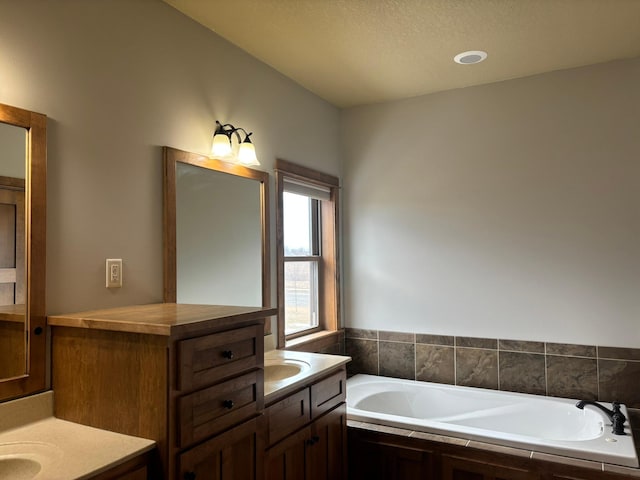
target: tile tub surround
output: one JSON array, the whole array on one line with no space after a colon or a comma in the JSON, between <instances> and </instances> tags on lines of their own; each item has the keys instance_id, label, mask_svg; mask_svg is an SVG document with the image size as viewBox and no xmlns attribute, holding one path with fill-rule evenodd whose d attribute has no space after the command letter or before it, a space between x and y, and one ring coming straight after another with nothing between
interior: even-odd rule
<instances>
[{"instance_id":1,"label":"tile tub surround","mask_svg":"<svg viewBox=\"0 0 640 480\"><path fill-rule=\"evenodd\" d=\"M350 375L362 373L449 384L479 387L525 393L610 402L616 400L625 404L630 408L640 408L640 349L553 343L545 342L451 336L346 328L345 353L354 359L347 367Z\"/></svg>"}]
</instances>

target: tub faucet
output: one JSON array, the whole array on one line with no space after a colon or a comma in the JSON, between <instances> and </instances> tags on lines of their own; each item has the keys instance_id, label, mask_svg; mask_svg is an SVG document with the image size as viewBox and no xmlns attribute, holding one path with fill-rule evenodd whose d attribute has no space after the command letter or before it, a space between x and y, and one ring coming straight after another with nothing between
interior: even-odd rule
<instances>
[{"instance_id":1,"label":"tub faucet","mask_svg":"<svg viewBox=\"0 0 640 480\"><path fill-rule=\"evenodd\" d=\"M618 435L625 435L624 429L624 425L626 418L620 410L620 403L613 401L611 410L594 401L589 401L581 400L576 403L576 408L583 409L587 405L592 405L603 411L608 417L612 423L613 428L612 433Z\"/></svg>"}]
</instances>

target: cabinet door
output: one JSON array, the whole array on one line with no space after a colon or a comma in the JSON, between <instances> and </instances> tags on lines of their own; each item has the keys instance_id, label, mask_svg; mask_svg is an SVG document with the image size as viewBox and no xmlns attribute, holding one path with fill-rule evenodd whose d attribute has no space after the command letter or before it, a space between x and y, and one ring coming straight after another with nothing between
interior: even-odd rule
<instances>
[{"instance_id":1,"label":"cabinet door","mask_svg":"<svg viewBox=\"0 0 640 480\"><path fill-rule=\"evenodd\" d=\"M259 434L260 428L258 419L253 419L213 438L198 446L180 455L178 480L262 480L262 458L264 445Z\"/></svg>"},{"instance_id":2,"label":"cabinet door","mask_svg":"<svg viewBox=\"0 0 640 480\"><path fill-rule=\"evenodd\" d=\"M415 449L392 445L372 444L365 449L355 447L355 452L350 444L350 461L349 465L350 473L349 478L353 480L403 480L408 479L435 480L433 458L430 453ZM358 459L357 463L353 461L356 457Z\"/></svg>"},{"instance_id":3,"label":"cabinet door","mask_svg":"<svg viewBox=\"0 0 640 480\"><path fill-rule=\"evenodd\" d=\"M517 468L498 465L451 456L442 455L442 476L443 480L529 480L538 479L537 475L530 471Z\"/></svg>"},{"instance_id":4,"label":"cabinet door","mask_svg":"<svg viewBox=\"0 0 640 480\"><path fill-rule=\"evenodd\" d=\"M349 480L404 480L408 479L431 480L437 479L434 458L434 452L412 447L404 444L396 444L386 436L384 440L374 433L372 439L367 432L352 431L350 435L348 448L349 460Z\"/></svg>"},{"instance_id":5,"label":"cabinet door","mask_svg":"<svg viewBox=\"0 0 640 480\"><path fill-rule=\"evenodd\" d=\"M311 437L306 444L306 480L337 480L346 479L346 406L343 404L311 423Z\"/></svg>"},{"instance_id":6,"label":"cabinet door","mask_svg":"<svg viewBox=\"0 0 640 480\"><path fill-rule=\"evenodd\" d=\"M155 478L144 463L148 462L151 454L143 454L118 466L117 466L93 476L89 477L90 480L145 480Z\"/></svg>"},{"instance_id":7,"label":"cabinet door","mask_svg":"<svg viewBox=\"0 0 640 480\"><path fill-rule=\"evenodd\" d=\"M280 442L268 449L266 453L266 480L304 480L305 476L305 453L307 444L311 439L310 427L305 427L284 439Z\"/></svg>"}]
</instances>

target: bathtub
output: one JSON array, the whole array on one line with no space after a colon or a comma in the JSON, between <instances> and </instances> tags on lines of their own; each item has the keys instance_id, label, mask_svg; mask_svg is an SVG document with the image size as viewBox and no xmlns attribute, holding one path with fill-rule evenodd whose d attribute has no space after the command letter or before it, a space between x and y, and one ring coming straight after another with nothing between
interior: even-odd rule
<instances>
[{"instance_id":1,"label":"bathtub","mask_svg":"<svg viewBox=\"0 0 640 480\"><path fill-rule=\"evenodd\" d=\"M368 375L356 375L347 380L347 413L348 419L487 442L535 451L633 467L638 467L638 461L628 421L625 425L625 435L612 435L609 419L598 409L587 405L583 411L575 407L575 400L414 381ZM626 407L622 406L622 411L628 419Z\"/></svg>"}]
</instances>

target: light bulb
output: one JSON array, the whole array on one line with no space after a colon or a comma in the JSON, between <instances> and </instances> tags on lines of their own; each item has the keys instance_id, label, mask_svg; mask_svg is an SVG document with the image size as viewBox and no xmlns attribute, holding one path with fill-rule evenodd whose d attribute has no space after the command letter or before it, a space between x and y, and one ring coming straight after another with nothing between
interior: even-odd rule
<instances>
[{"instance_id":1,"label":"light bulb","mask_svg":"<svg viewBox=\"0 0 640 480\"><path fill-rule=\"evenodd\" d=\"M256 154L254 145L249 141L245 141L239 146L238 157L238 163L247 166L255 165L259 165Z\"/></svg>"},{"instance_id":2,"label":"light bulb","mask_svg":"<svg viewBox=\"0 0 640 480\"><path fill-rule=\"evenodd\" d=\"M231 155L232 151L230 139L225 133L219 133L214 135L213 139L211 152L214 157L219 157L223 158Z\"/></svg>"}]
</instances>

